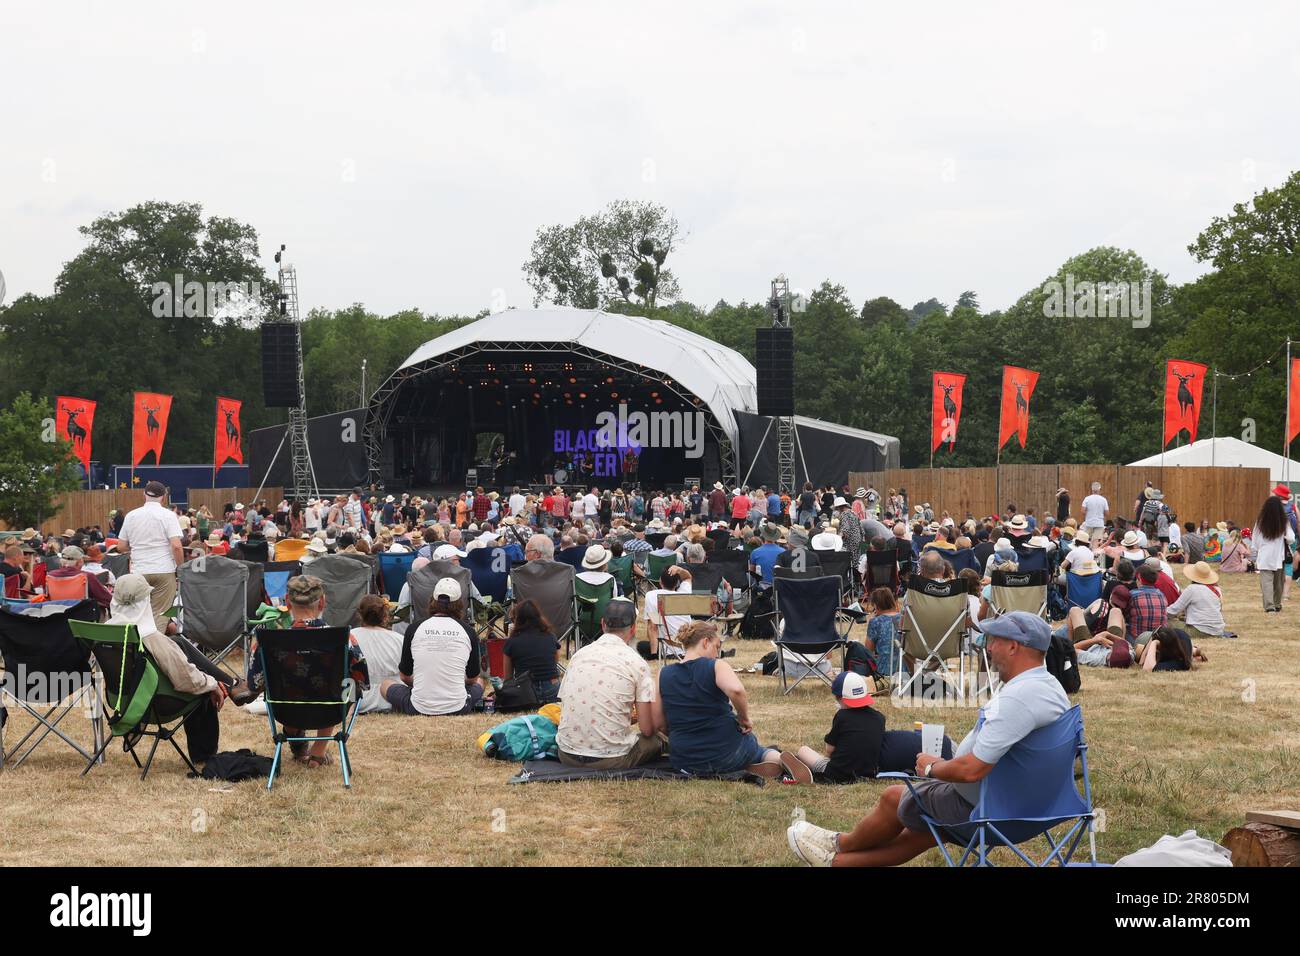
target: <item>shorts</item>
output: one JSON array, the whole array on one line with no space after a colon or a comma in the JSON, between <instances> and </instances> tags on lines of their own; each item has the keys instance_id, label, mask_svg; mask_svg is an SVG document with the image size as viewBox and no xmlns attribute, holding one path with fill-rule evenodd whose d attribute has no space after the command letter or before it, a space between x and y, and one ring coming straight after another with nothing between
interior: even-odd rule
<instances>
[{"instance_id":1,"label":"shorts","mask_svg":"<svg viewBox=\"0 0 1300 956\"><path fill-rule=\"evenodd\" d=\"M954 826L968 822L975 807L960 794L955 784L934 780L913 781L912 788L906 791L900 799L897 814L899 822L908 830L925 834L929 829L922 817L923 812L939 826ZM946 831L941 831L948 840L952 841Z\"/></svg>"},{"instance_id":2,"label":"shorts","mask_svg":"<svg viewBox=\"0 0 1300 956\"><path fill-rule=\"evenodd\" d=\"M387 692L384 696L386 701L391 705L393 712L411 716L436 716L426 714L416 709L411 700L412 688L404 683L395 683L389 687ZM461 710L438 716L452 716L468 714L473 710L474 705L483 695L483 689L479 684L467 685L467 693L465 705Z\"/></svg>"}]
</instances>

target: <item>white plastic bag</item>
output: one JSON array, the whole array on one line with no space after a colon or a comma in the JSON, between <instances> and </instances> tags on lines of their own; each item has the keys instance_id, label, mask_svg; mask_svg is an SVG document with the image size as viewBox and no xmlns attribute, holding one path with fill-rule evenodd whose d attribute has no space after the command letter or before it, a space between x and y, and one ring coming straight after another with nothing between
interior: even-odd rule
<instances>
[{"instance_id":1,"label":"white plastic bag","mask_svg":"<svg viewBox=\"0 0 1300 956\"><path fill-rule=\"evenodd\" d=\"M1114 865L1118 867L1232 867L1230 851L1208 839L1199 837L1195 830L1189 830L1178 836L1164 835L1153 846L1136 851L1118 860Z\"/></svg>"}]
</instances>

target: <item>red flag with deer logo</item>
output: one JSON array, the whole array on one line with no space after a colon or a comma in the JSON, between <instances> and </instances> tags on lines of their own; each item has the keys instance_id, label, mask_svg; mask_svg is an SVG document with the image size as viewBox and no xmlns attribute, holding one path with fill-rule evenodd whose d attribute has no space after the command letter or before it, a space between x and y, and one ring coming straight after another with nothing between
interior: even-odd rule
<instances>
[{"instance_id":1,"label":"red flag with deer logo","mask_svg":"<svg viewBox=\"0 0 1300 956\"><path fill-rule=\"evenodd\" d=\"M999 449L1003 447L1013 435L1017 435L1022 448L1026 446L1029 417L1029 403L1040 373L1019 367L1004 365L999 434Z\"/></svg>"},{"instance_id":2,"label":"red flag with deer logo","mask_svg":"<svg viewBox=\"0 0 1300 956\"><path fill-rule=\"evenodd\" d=\"M1167 360L1164 412L1164 445L1166 446L1182 431L1188 431L1190 443L1196 441L1198 421L1201 409L1202 394L1207 366L1196 362L1177 360Z\"/></svg>"},{"instance_id":3,"label":"red flag with deer logo","mask_svg":"<svg viewBox=\"0 0 1300 956\"><path fill-rule=\"evenodd\" d=\"M88 475L92 451L92 433L96 402L79 397L60 396L56 397L56 429L58 436L70 442L73 447L73 454L80 460Z\"/></svg>"},{"instance_id":4,"label":"red flag with deer logo","mask_svg":"<svg viewBox=\"0 0 1300 956\"><path fill-rule=\"evenodd\" d=\"M218 397L216 404L217 409L214 440L214 468L218 469L228 461L233 459L238 464L243 464L241 441L240 411L243 403L232 398Z\"/></svg>"},{"instance_id":5,"label":"red flag with deer logo","mask_svg":"<svg viewBox=\"0 0 1300 956\"><path fill-rule=\"evenodd\" d=\"M161 464L161 457L172 400L172 395L136 392L134 396L134 413L132 439L132 466L140 465L151 450L155 455L154 464Z\"/></svg>"},{"instance_id":6,"label":"red flag with deer logo","mask_svg":"<svg viewBox=\"0 0 1300 956\"><path fill-rule=\"evenodd\" d=\"M1300 432L1300 358L1292 358L1289 373L1290 377L1288 417L1287 424L1287 441L1289 445Z\"/></svg>"},{"instance_id":7,"label":"red flag with deer logo","mask_svg":"<svg viewBox=\"0 0 1300 956\"><path fill-rule=\"evenodd\" d=\"M937 450L941 444L947 443L949 453L953 451L962 405L962 394L966 376L958 373L944 372L934 372L932 376L932 451Z\"/></svg>"}]
</instances>

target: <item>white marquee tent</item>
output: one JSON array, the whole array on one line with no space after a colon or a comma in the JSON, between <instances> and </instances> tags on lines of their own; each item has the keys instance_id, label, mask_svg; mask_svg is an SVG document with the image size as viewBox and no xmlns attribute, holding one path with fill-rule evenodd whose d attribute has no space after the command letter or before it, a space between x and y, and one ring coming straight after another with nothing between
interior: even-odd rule
<instances>
[{"instance_id":1,"label":"white marquee tent","mask_svg":"<svg viewBox=\"0 0 1300 956\"><path fill-rule=\"evenodd\" d=\"M1196 466L1269 468L1271 481L1300 481L1300 460L1288 459L1281 455L1234 437L1217 437L1212 439L1201 439L1191 444L1167 450L1162 455L1158 454L1129 463L1133 466L1149 467L1162 465L1168 467Z\"/></svg>"}]
</instances>

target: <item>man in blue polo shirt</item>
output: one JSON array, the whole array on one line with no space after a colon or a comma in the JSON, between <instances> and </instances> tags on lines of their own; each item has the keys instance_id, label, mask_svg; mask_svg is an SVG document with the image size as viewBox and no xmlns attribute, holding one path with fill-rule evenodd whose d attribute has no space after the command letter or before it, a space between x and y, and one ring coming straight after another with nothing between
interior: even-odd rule
<instances>
[{"instance_id":1,"label":"man in blue polo shirt","mask_svg":"<svg viewBox=\"0 0 1300 956\"><path fill-rule=\"evenodd\" d=\"M779 493L774 489L767 489L766 502L766 510L768 521L777 524L784 524L783 519L781 501Z\"/></svg>"},{"instance_id":2,"label":"man in blue polo shirt","mask_svg":"<svg viewBox=\"0 0 1300 956\"><path fill-rule=\"evenodd\" d=\"M984 710L985 720L964 738L950 761L925 753L917 756L915 774L928 779L915 783L915 795L902 785L887 787L876 807L849 833L837 833L800 820L787 829L788 842L795 855L811 866L898 866L936 845L921 815L923 811L941 825L966 823L979 798L980 782L1009 750L1032 732L1055 722L1071 706L1060 683L1047 670L1043 662L1052 637L1049 625L1036 615L1018 610L981 623L978 638L984 642L992 665L1005 683Z\"/></svg>"},{"instance_id":3,"label":"man in blue polo shirt","mask_svg":"<svg viewBox=\"0 0 1300 956\"><path fill-rule=\"evenodd\" d=\"M763 525L762 532L764 543L752 551L750 555L750 571L761 578L761 586L766 588L772 586L773 576L773 568L785 550L778 542L780 538L780 529L771 523Z\"/></svg>"}]
</instances>

